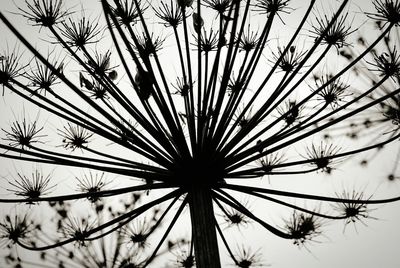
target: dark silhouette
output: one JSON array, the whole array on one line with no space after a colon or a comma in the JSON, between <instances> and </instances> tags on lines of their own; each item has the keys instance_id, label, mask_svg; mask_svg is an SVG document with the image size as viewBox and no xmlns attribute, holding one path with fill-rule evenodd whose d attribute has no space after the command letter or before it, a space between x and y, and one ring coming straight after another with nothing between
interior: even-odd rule
<instances>
[{"instance_id":1,"label":"dark silhouette","mask_svg":"<svg viewBox=\"0 0 400 268\"><path fill-rule=\"evenodd\" d=\"M400 196L376 199L372 195L356 189L346 189L341 192L314 194L273 189L271 179L285 175L300 179L303 174L317 173L321 176L335 176L335 167L347 161L359 161L353 156L376 150L399 139L399 99L400 57L397 51L396 27L400 25L400 1L378 0L373 2L375 10L358 13L363 22L357 24L346 0L336 1L329 14L323 13L314 0L310 0L307 7L296 10L289 0L176 0L156 1L100 0L102 11L95 19L66 7L63 0L26 0L15 15L44 32L51 52L45 54L21 34L2 12L0 19L20 43L0 57L0 80L5 101L10 93L38 106L43 114L50 114L64 125L56 127L56 137L50 135L52 124L41 124L39 118L17 120L2 128L1 157L53 166L63 166L85 170L85 174L74 181L79 193L56 194L59 189L50 176L38 168L30 175L19 173L17 177L8 179L8 190L17 197L0 199L1 203L24 204L31 210L51 211L48 218L35 217L33 213L8 215L0 223L0 238L10 249L5 261L11 265L30 265L31 260L18 257L11 249L16 247L40 252L40 258L51 267L146 267L156 259L171 253L175 258L171 266L210 268L221 267L220 249L224 249L237 267L268 266L258 250L233 245L225 229L245 226L251 223L262 227L273 234L301 246L319 237L326 221L342 221L347 225L370 218L371 205L400 201ZM279 226L266 219L265 212L252 208L251 198L263 205L272 203L291 210ZM171 234L190 213L191 237L177 238ZM356 32L360 26L370 27L374 35L356 40ZM118 184L107 178L114 176L136 178L129 184ZM319 205L311 209L301 205L305 199L329 205L331 209ZM87 208L88 217L81 218L73 207L78 203ZM344 132L350 137L349 145L344 150L338 142ZM294 25L287 21L294 12L301 15ZM368 144L355 138L371 136L371 129L375 136ZM387 178L395 180L395 169ZM49 232L51 224L56 232ZM373 83L362 83L365 78Z\"/></svg>"}]
</instances>

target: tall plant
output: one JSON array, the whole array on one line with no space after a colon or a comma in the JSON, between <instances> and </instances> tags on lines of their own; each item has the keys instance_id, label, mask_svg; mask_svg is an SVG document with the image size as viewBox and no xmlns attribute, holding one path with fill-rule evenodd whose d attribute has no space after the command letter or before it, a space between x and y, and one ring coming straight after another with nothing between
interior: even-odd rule
<instances>
[{"instance_id":1,"label":"tall plant","mask_svg":"<svg viewBox=\"0 0 400 268\"><path fill-rule=\"evenodd\" d=\"M357 24L346 0L332 4L331 12L324 14L316 0L309 0L293 28L288 26L291 13L296 13L290 0L181 0L159 1L101 0L102 15L92 19L83 12L80 18L60 0L25 0L25 5L18 6L20 18L46 32L51 52L46 54L32 43L0 12L0 19L24 48L22 55L18 49L10 49L0 57L0 84L4 87L4 99L14 94L39 107L42 116L47 113L63 124L56 127L57 138L49 135L53 125L23 117L2 128L1 157L47 165L91 170L75 183L80 193L59 193L50 176L36 169L31 176L19 173L6 187L18 197L0 199L1 203L24 204L32 208L47 201L56 212L52 220L36 223L39 219L25 215L7 215L0 225L0 236L8 245L36 251L57 251L57 258L72 257L62 250L69 246L88 247L97 241L100 245L102 259L84 264L88 257L80 257L79 264L103 267L146 267L159 255L163 246L172 249L175 244L168 237L186 213L190 215L191 234L188 250L178 256L177 266L220 267L220 249L224 249L239 268L261 265L258 254L243 249L237 255L223 227L222 220L230 227L253 222L275 235L301 245L319 235L324 223L329 220L342 220L347 224L369 218L370 205L400 201L400 196L376 199L362 191L350 189L329 195L274 189L268 179L287 175L299 180L311 173L335 175L335 166L352 159L356 156L399 140L399 87L387 90L387 84L399 79L400 58L395 45L382 46L400 23L400 1L378 0L373 2L375 10L362 13L364 23ZM352 139L343 150L332 128L351 128L350 123L375 111L380 110L377 119L363 127L386 125L391 129L375 127L380 136L367 144ZM267 220L263 212L251 209L244 197L264 205L272 203L292 210L282 226L276 226ZM77 201L91 203L95 211L90 218L78 219L68 205ZM353 42L357 27L376 25L374 38L362 43ZM359 87L353 72L359 69L375 77L374 83ZM133 244L138 253L151 251L136 262L128 251L121 256L120 243ZM105 181L104 174L139 179L113 187ZM106 200L126 195L133 195L117 213ZM118 246L108 253L103 240L113 234ZM57 224L58 235L52 238L45 228L46 224ZM317 204L314 210L297 204L296 200L310 200ZM147 246L149 238L159 241ZM332 204L330 211L320 204ZM9 262L16 260L9 254ZM86 256L94 255L88 249ZM105 203L109 212L104 213Z\"/></svg>"}]
</instances>

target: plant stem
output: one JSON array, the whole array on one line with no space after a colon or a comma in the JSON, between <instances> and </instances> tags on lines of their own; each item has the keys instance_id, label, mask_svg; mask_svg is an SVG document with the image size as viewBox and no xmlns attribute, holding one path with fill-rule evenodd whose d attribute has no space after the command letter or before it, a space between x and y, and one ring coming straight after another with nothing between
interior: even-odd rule
<instances>
[{"instance_id":1,"label":"plant stem","mask_svg":"<svg viewBox=\"0 0 400 268\"><path fill-rule=\"evenodd\" d=\"M215 227L215 222L211 192L210 188L194 186L189 193L189 203L191 218L195 253L196 267L201 268L221 268L220 261L219 252Z\"/></svg>"}]
</instances>

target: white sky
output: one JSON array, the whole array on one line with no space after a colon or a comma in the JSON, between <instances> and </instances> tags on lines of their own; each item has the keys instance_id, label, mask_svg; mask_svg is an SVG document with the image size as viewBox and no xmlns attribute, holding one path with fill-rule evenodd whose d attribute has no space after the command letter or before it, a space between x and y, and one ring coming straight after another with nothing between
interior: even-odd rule
<instances>
[{"instance_id":1,"label":"white sky","mask_svg":"<svg viewBox=\"0 0 400 268\"><path fill-rule=\"evenodd\" d=\"M356 231L351 225L346 228L347 232L343 233L343 222L335 222L324 225L324 235L316 239L316 243L311 243L305 248L299 249L289 241L283 240L257 227L255 223L249 225L247 229L239 232L234 236L238 242L242 242L254 249L260 248L264 262L278 268L306 267L311 268L335 268L339 267L348 268L358 267L369 268L383 267L388 268L400 267L400 259L398 255L400 236L400 203L376 206L377 210L371 212L371 216L379 220L365 219L366 226L359 223ZM290 178L279 180L272 178L272 185L277 188L295 187L307 191L310 186L318 185L323 193L339 189L343 184L347 186L364 186L376 192L378 197L391 197L400 194L400 180L390 184L383 178L387 172L394 164L395 154L399 148L398 144L391 144L386 152L380 155L368 169L353 168L351 164L340 166L334 176L328 177L321 174L309 178L305 176L297 179ZM14 118L10 110L20 117L21 103L7 93L0 101L0 107L2 114L0 121L2 129ZM21 169L31 170L33 165L19 162L0 159L1 170L0 174L1 178L0 186L7 189L6 177ZM37 29L31 33L32 27L26 27L26 20L13 14L7 14L7 17L13 18L15 25L22 30L27 37L41 44L43 43L37 39ZM357 0L352 2L349 9L350 13L360 17L359 8L370 11L371 5L370 1ZM98 0L82 1L89 14L96 14L101 8ZM65 182L68 176L73 176L80 173L75 170L66 172L57 168L56 172L61 175L61 181ZM1 11L8 10L15 10L13 1L1 0ZM303 1L293 1L293 7L298 7L293 16L301 13ZM31 117L36 116L37 110L32 110L28 104L23 104ZM320 4L325 9L329 10L333 6L339 5L334 2L330 5ZM267 211L266 214L280 215L280 210ZM0 212L6 213L10 211L9 207L0 207ZM363 21L356 19L353 24L360 25ZM6 33L2 24L0 30L0 34ZM66 1L70 6L77 1ZM279 34L285 35L285 30L279 30ZM74 186L69 185L71 192L75 190ZM164 53L163 58L168 59L168 53ZM15 3L20 4L23 0L15 0ZM303 201L297 201L299 205L303 205ZM15 101L10 104L9 97ZM0 43L4 46L5 38ZM13 46L13 41L6 41ZM74 9L78 9L79 5L75 5ZM0 189L0 193L4 193L4 189ZM43 31L40 36L45 38ZM153 267L159 267L159 263ZM43 122L48 119L44 117ZM290 21L287 27L291 26ZM368 35L368 31L363 33ZM278 217L273 218L278 221ZM226 260L225 256L221 257ZM282 222L274 222L278 224Z\"/></svg>"}]
</instances>

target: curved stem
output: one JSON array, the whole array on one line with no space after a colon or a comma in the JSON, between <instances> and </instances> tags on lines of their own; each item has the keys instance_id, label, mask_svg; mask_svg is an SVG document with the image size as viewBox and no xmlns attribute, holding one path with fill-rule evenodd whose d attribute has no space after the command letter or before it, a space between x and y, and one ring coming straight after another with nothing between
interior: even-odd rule
<instances>
[{"instance_id":1,"label":"curved stem","mask_svg":"<svg viewBox=\"0 0 400 268\"><path fill-rule=\"evenodd\" d=\"M339 198L323 196L304 194L300 193L283 191L267 189L255 187L236 185L230 184L220 185L220 188L224 188L241 192L245 192L248 193L249 191L269 194L282 196L287 197L291 197L304 199L315 200L319 201L330 202L354 204L381 204L395 202L400 200L400 196L391 198L383 199L351 199Z\"/></svg>"},{"instance_id":2,"label":"curved stem","mask_svg":"<svg viewBox=\"0 0 400 268\"><path fill-rule=\"evenodd\" d=\"M138 208L134 209L129 212L124 214L88 231L83 234L86 238L93 234L115 224L124 220L131 217L136 214L141 213L156 205L161 203L174 197L178 194L180 195L182 191L180 188L169 193ZM29 246L19 241L18 240L17 244L26 249L36 251L42 251L58 247L60 247L73 242L78 241L78 239L74 237L61 241L50 245L39 247Z\"/></svg>"},{"instance_id":3,"label":"curved stem","mask_svg":"<svg viewBox=\"0 0 400 268\"><path fill-rule=\"evenodd\" d=\"M154 183L152 184L147 184L136 186L120 188L109 190L103 190L95 192L90 192L77 194L63 195L51 197L28 198L24 199L0 199L0 203L28 203L45 202L64 201L80 199L87 198L93 199L97 198L114 196L124 194L131 192L139 191L143 191L155 189L161 189L172 188L176 186L166 183Z\"/></svg>"},{"instance_id":4,"label":"curved stem","mask_svg":"<svg viewBox=\"0 0 400 268\"><path fill-rule=\"evenodd\" d=\"M243 214L258 223L266 229L272 233L282 238L287 239L292 239L292 236L279 230L278 229L273 227L256 216L241 204L228 194L225 192L221 192L224 194L222 195L216 192L213 192L213 195L219 200L230 206ZM224 197L223 195L227 196L228 198ZM216 190L220 191L222 190L218 189Z\"/></svg>"}]
</instances>

